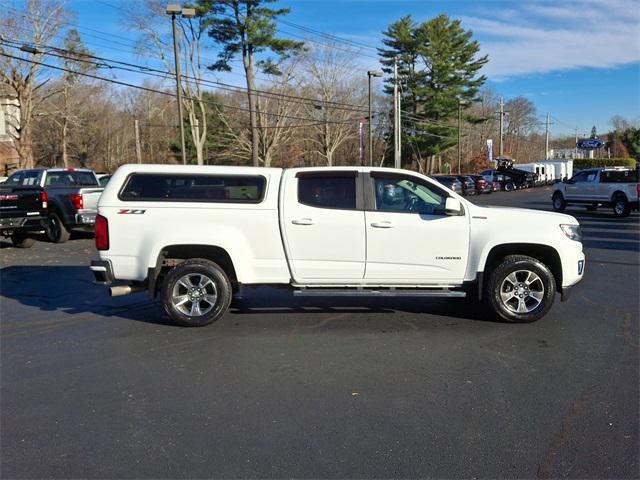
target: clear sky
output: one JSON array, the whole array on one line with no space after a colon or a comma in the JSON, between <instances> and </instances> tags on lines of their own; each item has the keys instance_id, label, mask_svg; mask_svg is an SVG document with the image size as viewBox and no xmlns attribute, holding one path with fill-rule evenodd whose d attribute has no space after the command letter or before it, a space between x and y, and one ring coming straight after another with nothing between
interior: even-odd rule
<instances>
[{"instance_id":1,"label":"clear sky","mask_svg":"<svg viewBox=\"0 0 640 480\"><path fill-rule=\"evenodd\" d=\"M557 135L572 133L575 127L587 134L595 124L599 132L608 131L610 118L617 114L634 120L640 117L640 2L636 0L520 1L349 0L282 0L273 4L291 7L291 13L284 19L297 25L328 33L374 47L380 46L381 33L390 23L409 13L420 23L442 12L461 20L464 28L471 30L490 60L483 71L489 79L488 85L507 99L521 95L528 97L536 104L541 119L548 112L558 120L552 127L552 132ZM98 55L152 65L156 62L134 56L131 51L138 32L128 30L122 19L125 9L135 9L140 0L71 0L69 6L76 11L79 30L86 44ZM354 71L361 69L364 81L367 69L378 68L375 52L364 49L360 65L354 65ZM281 25L281 34L297 38L313 38L299 28ZM229 83L242 84L239 67L234 74L216 77ZM141 79L117 73L115 77L132 81ZM214 46L205 56L214 59L216 51Z\"/></svg>"}]
</instances>

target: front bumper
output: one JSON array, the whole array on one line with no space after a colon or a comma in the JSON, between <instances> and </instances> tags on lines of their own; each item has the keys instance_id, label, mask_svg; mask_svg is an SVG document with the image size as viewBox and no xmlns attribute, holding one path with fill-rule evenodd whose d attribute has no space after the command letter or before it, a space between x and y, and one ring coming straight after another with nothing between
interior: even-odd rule
<instances>
[{"instance_id":1,"label":"front bumper","mask_svg":"<svg viewBox=\"0 0 640 480\"><path fill-rule=\"evenodd\" d=\"M90 268L94 276L94 284L103 285L111 285L115 279L114 278L112 266L110 261L106 260L92 260L91 263Z\"/></svg>"},{"instance_id":2,"label":"front bumper","mask_svg":"<svg viewBox=\"0 0 640 480\"><path fill-rule=\"evenodd\" d=\"M583 278L586 265L586 258L582 250L576 257L573 264L566 265L568 268L563 273L563 284L561 294L561 301L566 301L569 297L573 287L580 282Z\"/></svg>"}]
</instances>

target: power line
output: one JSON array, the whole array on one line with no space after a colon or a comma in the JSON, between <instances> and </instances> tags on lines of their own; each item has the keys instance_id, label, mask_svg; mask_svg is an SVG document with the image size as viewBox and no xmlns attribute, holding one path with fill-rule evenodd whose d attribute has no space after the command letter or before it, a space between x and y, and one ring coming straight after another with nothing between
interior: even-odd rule
<instances>
[{"instance_id":1,"label":"power line","mask_svg":"<svg viewBox=\"0 0 640 480\"><path fill-rule=\"evenodd\" d=\"M0 52L0 55L20 61L24 61L44 67L75 74L128 87L142 90L166 96L176 97L176 94L117 80L107 78L83 72L80 72L62 67L46 64L45 63L19 57L2 52ZM252 112L247 108L234 106L191 97L184 98L212 105L218 107L222 107L241 111ZM308 118L262 111L255 111L256 113L264 115L303 121L315 121L315 119ZM333 121L329 120L321 122L321 124L343 124L358 120L355 118L343 121Z\"/></svg>"},{"instance_id":2,"label":"power line","mask_svg":"<svg viewBox=\"0 0 640 480\"><path fill-rule=\"evenodd\" d=\"M175 73L144 66L93 55L83 52L75 52L46 45L39 45L39 47L47 48L52 50L66 52L73 55L87 57L103 62L108 62L121 65L123 66L118 66L86 60L75 57L71 57L50 52L43 52L49 55L59 58L87 63L91 64L98 68L105 67L111 69L116 69L160 77L164 79L171 77L175 78ZM327 108L357 112L361 113L365 111L363 107L353 104L317 99L282 93L255 89L249 90L259 96L270 98L285 98L295 103L311 104L315 107L320 106ZM200 83L224 90L231 91L236 93L240 92L245 93L248 89L221 82L205 79L200 79L187 75L181 75L180 77L189 83L196 84ZM0 42L12 48L21 48L21 41L3 40L0 39Z\"/></svg>"}]
</instances>

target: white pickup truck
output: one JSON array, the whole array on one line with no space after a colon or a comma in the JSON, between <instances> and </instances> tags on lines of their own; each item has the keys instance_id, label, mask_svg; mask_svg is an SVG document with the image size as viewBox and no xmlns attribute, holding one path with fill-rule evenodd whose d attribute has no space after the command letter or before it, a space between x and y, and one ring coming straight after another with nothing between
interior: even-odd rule
<instances>
[{"instance_id":1,"label":"white pickup truck","mask_svg":"<svg viewBox=\"0 0 640 480\"><path fill-rule=\"evenodd\" d=\"M574 217L550 212L477 206L425 176L410 171L369 167L297 168L293 169L207 166L127 165L118 168L100 198L95 230L98 258L90 263L97 283L109 285L112 296L147 290L155 297L158 293L168 315L180 325L200 326L212 323L226 312L234 294L245 286L272 284L290 287L296 295L362 295L471 297L485 300L499 318L513 322L531 322L543 317L551 307L557 291L566 300L570 287L582 280L585 264L579 224Z\"/></svg>"},{"instance_id":2,"label":"white pickup truck","mask_svg":"<svg viewBox=\"0 0 640 480\"><path fill-rule=\"evenodd\" d=\"M583 170L576 174L569 180L556 184L552 196L552 204L555 211L563 212L568 205L578 205L585 206L588 211L595 211L599 207L611 207L615 216L622 217L628 216L632 210L638 210L639 206L640 185L638 175L638 170L625 167L610 167L608 168L598 168Z\"/></svg>"}]
</instances>

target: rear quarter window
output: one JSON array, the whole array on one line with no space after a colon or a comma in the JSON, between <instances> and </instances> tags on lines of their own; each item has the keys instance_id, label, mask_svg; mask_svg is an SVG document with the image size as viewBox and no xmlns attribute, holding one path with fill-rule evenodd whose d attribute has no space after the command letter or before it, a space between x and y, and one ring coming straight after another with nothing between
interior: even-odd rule
<instances>
[{"instance_id":1,"label":"rear quarter window","mask_svg":"<svg viewBox=\"0 0 640 480\"><path fill-rule=\"evenodd\" d=\"M263 200L266 184L266 178L262 176L236 175L189 175L149 174L135 173L129 176L119 194L119 198L124 201L160 201L238 203L258 203Z\"/></svg>"},{"instance_id":2,"label":"rear quarter window","mask_svg":"<svg viewBox=\"0 0 640 480\"><path fill-rule=\"evenodd\" d=\"M611 170L609 171L602 171L600 178L602 183L638 183L638 175L637 170Z\"/></svg>"}]
</instances>

